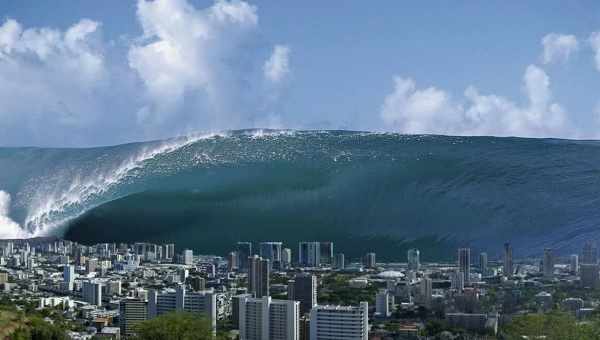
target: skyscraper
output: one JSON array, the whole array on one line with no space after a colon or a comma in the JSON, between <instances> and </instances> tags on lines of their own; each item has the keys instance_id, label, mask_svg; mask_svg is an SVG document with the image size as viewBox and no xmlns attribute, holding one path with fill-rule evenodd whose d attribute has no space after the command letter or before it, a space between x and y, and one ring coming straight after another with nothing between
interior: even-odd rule
<instances>
[{"instance_id":1,"label":"skyscraper","mask_svg":"<svg viewBox=\"0 0 600 340\"><path fill-rule=\"evenodd\" d=\"M553 277L554 273L554 259L553 252L551 248L545 248L544 250L543 265L543 276L548 278Z\"/></svg>"},{"instance_id":2,"label":"skyscraper","mask_svg":"<svg viewBox=\"0 0 600 340\"><path fill-rule=\"evenodd\" d=\"M267 296L269 296L270 283L270 261L267 259L263 259L256 255L249 257L248 261L249 265L248 272L248 292L252 294L257 298Z\"/></svg>"},{"instance_id":3,"label":"skyscraper","mask_svg":"<svg viewBox=\"0 0 600 340\"><path fill-rule=\"evenodd\" d=\"M273 268L280 269L281 262L282 242L261 242L259 246L259 255L264 259L268 259Z\"/></svg>"},{"instance_id":4,"label":"skyscraper","mask_svg":"<svg viewBox=\"0 0 600 340\"><path fill-rule=\"evenodd\" d=\"M513 265L513 261L512 246L507 241L504 245L504 261L503 270L504 276L509 277L509 278L513 276L514 270Z\"/></svg>"},{"instance_id":5,"label":"skyscraper","mask_svg":"<svg viewBox=\"0 0 600 340\"><path fill-rule=\"evenodd\" d=\"M334 255L333 242L320 242L320 260L321 264L333 265L333 257Z\"/></svg>"},{"instance_id":6,"label":"skyscraper","mask_svg":"<svg viewBox=\"0 0 600 340\"><path fill-rule=\"evenodd\" d=\"M391 298L389 291L386 289L380 289L376 295L376 314L380 316L381 317L387 318L387 317L391 316L390 300Z\"/></svg>"},{"instance_id":7,"label":"skyscraper","mask_svg":"<svg viewBox=\"0 0 600 340\"><path fill-rule=\"evenodd\" d=\"M133 336L135 333L135 327L140 323L146 320L148 315L147 306L147 302L136 299L127 298L120 301L119 308L119 322L121 334L122 336L127 337Z\"/></svg>"},{"instance_id":8,"label":"skyscraper","mask_svg":"<svg viewBox=\"0 0 600 340\"><path fill-rule=\"evenodd\" d=\"M596 264L598 261L598 255L597 248L595 242L591 241L586 241L584 245L582 253L581 262L583 264Z\"/></svg>"},{"instance_id":9,"label":"skyscraper","mask_svg":"<svg viewBox=\"0 0 600 340\"><path fill-rule=\"evenodd\" d=\"M100 306L102 305L102 286L100 283L91 281L84 281L82 287L82 296L84 301L90 303L88 304Z\"/></svg>"},{"instance_id":10,"label":"skyscraper","mask_svg":"<svg viewBox=\"0 0 600 340\"><path fill-rule=\"evenodd\" d=\"M287 300L274 300L267 296L260 298L252 298L241 296L239 299L239 327L241 340L299 340L299 302Z\"/></svg>"},{"instance_id":11,"label":"skyscraper","mask_svg":"<svg viewBox=\"0 0 600 340\"><path fill-rule=\"evenodd\" d=\"M361 302L359 306L348 306L318 305L313 308L310 315L310 340L328 340L333 339L338 340L367 340L369 328L368 317L368 302Z\"/></svg>"},{"instance_id":12,"label":"skyscraper","mask_svg":"<svg viewBox=\"0 0 600 340\"><path fill-rule=\"evenodd\" d=\"M479 267L480 273L484 276L486 276L488 273L488 257L487 253L483 252L481 254L480 252L479 263Z\"/></svg>"},{"instance_id":13,"label":"skyscraper","mask_svg":"<svg viewBox=\"0 0 600 340\"><path fill-rule=\"evenodd\" d=\"M188 265L192 265L193 263L193 250L189 249L185 249L183 252L183 264Z\"/></svg>"},{"instance_id":14,"label":"skyscraper","mask_svg":"<svg viewBox=\"0 0 600 340\"><path fill-rule=\"evenodd\" d=\"M418 249L412 248L414 249L409 249L407 253L408 269L411 270L418 271L420 268L420 252Z\"/></svg>"},{"instance_id":15,"label":"skyscraper","mask_svg":"<svg viewBox=\"0 0 600 340\"><path fill-rule=\"evenodd\" d=\"M292 257L292 253L290 248L284 248L282 251L282 260L281 258L282 268L280 269L288 269L291 267Z\"/></svg>"},{"instance_id":16,"label":"skyscraper","mask_svg":"<svg viewBox=\"0 0 600 340\"><path fill-rule=\"evenodd\" d=\"M470 248L459 248L458 251L458 266L459 272L463 273L464 279L465 284L469 285L470 281L470 271L471 263L470 252Z\"/></svg>"},{"instance_id":17,"label":"skyscraper","mask_svg":"<svg viewBox=\"0 0 600 340\"><path fill-rule=\"evenodd\" d=\"M165 244L164 249L165 247L164 255L164 259L168 260L172 260L174 258L175 254L175 245L171 243L169 244Z\"/></svg>"},{"instance_id":18,"label":"skyscraper","mask_svg":"<svg viewBox=\"0 0 600 340\"><path fill-rule=\"evenodd\" d=\"M335 267L342 270L345 269L345 255L342 253L338 253L335 257Z\"/></svg>"},{"instance_id":19,"label":"skyscraper","mask_svg":"<svg viewBox=\"0 0 600 340\"><path fill-rule=\"evenodd\" d=\"M300 266L311 267L316 267L320 266L320 242L299 242L299 248L298 261Z\"/></svg>"},{"instance_id":20,"label":"skyscraper","mask_svg":"<svg viewBox=\"0 0 600 340\"><path fill-rule=\"evenodd\" d=\"M364 264L366 268L375 268L376 266L376 254L373 252L371 252L366 254L364 260Z\"/></svg>"},{"instance_id":21,"label":"skyscraper","mask_svg":"<svg viewBox=\"0 0 600 340\"><path fill-rule=\"evenodd\" d=\"M579 273L579 259L577 254L572 254L570 257L569 268L571 273L576 275L577 274Z\"/></svg>"},{"instance_id":22,"label":"skyscraper","mask_svg":"<svg viewBox=\"0 0 600 340\"><path fill-rule=\"evenodd\" d=\"M431 305L432 293L433 293L432 286L432 279L428 277L423 277L420 282L420 291L421 303L428 307L432 306Z\"/></svg>"},{"instance_id":23,"label":"skyscraper","mask_svg":"<svg viewBox=\"0 0 600 340\"><path fill-rule=\"evenodd\" d=\"M248 261L249 257L253 255L252 248L252 243L250 242L238 242L237 245L236 251L238 255L239 260L238 261L239 269L244 272L248 271Z\"/></svg>"},{"instance_id":24,"label":"skyscraper","mask_svg":"<svg viewBox=\"0 0 600 340\"><path fill-rule=\"evenodd\" d=\"M63 268L63 279L66 285L66 287L69 291L73 290L73 285L75 276L74 267L73 265L65 265Z\"/></svg>"},{"instance_id":25,"label":"skyscraper","mask_svg":"<svg viewBox=\"0 0 600 340\"><path fill-rule=\"evenodd\" d=\"M291 297L288 293L288 300L295 300L300 302L300 314L303 315L311 310L313 306L317 305L317 277L314 275L306 273L296 275L292 283L294 288L288 291L293 293Z\"/></svg>"},{"instance_id":26,"label":"skyscraper","mask_svg":"<svg viewBox=\"0 0 600 340\"><path fill-rule=\"evenodd\" d=\"M230 252L227 257L228 266L228 270L231 271L237 270L239 266L238 263L238 254L235 252Z\"/></svg>"}]
</instances>

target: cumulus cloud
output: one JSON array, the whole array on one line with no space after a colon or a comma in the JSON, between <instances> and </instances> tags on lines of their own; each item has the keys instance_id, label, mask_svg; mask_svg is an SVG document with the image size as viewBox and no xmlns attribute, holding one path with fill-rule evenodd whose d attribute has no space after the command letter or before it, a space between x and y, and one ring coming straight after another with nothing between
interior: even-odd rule
<instances>
[{"instance_id":1,"label":"cumulus cloud","mask_svg":"<svg viewBox=\"0 0 600 340\"><path fill-rule=\"evenodd\" d=\"M263 66L263 70L265 78L269 81L273 83L278 83L285 79L290 73L289 59L290 53L290 47L283 45L276 45L273 50L272 54L265 62Z\"/></svg>"},{"instance_id":2,"label":"cumulus cloud","mask_svg":"<svg viewBox=\"0 0 600 340\"><path fill-rule=\"evenodd\" d=\"M394 77L394 91L386 96L380 114L386 127L403 133L469 135L519 136L538 137L577 137L577 132L572 126L563 108L553 101L548 75L540 68L529 64L523 77L523 90L527 103L521 105L501 96L480 94L474 86L465 89L464 98L454 100L446 91L431 87L419 89L411 78Z\"/></svg>"},{"instance_id":3,"label":"cumulus cloud","mask_svg":"<svg viewBox=\"0 0 600 340\"><path fill-rule=\"evenodd\" d=\"M566 62L572 54L578 51L579 45L577 38L573 35L570 35L551 33L543 37L541 42L543 47L543 52L541 58L543 64Z\"/></svg>"},{"instance_id":4,"label":"cumulus cloud","mask_svg":"<svg viewBox=\"0 0 600 340\"><path fill-rule=\"evenodd\" d=\"M29 236L23 229L21 229L19 224L12 220L9 216L9 211L11 202L11 198L9 194L4 191L0 190L0 239L25 238Z\"/></svg>"},{"instance_id":5,"label":"cumulus cloud","mask_svg":"<svg viewBox=\"0 0 600 340\"><path fill-rule=\"evenodd\" d=\"M239 69L236 64L243 55L240 51L250 33L254 31L258 24L257 8L245 2L239 1L218 1L208 8L197 9L184 0L158 0L152 1L140 0L138 4L137 15L144 32L141 42L131 47L128 56L130 67L135 70L144 84L151 104L142 110L139 119L163 120L182 106L186 95L201 96L208 102L207 110L215 114L222 113L230 109L230 95L238 91L235 87Z\"/></svg>"}]
</instances>

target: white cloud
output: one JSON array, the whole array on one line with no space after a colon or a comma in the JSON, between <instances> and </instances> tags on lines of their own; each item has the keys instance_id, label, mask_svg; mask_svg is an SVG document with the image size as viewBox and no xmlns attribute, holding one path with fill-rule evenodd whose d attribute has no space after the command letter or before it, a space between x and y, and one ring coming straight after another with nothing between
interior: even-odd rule
<instances>
[{"instance_id":1,"label":"white cloud","mask_svg":"<svg viewBox=\"0 0 600 340\"><path fill-rule=\"evenodd\" d=\"M272 54L265 62L263 68L264 75L266 79L273 83L278 83L285 79L290 73L289 58L291 50L288 46L282 45L275 45Z\"/></svg>"},{"instance_id":2,"label":"white cloud","mask_svg":"<svg viewBox=\"0 0 600 340\"><path fill-rule=\"evenodd\" d=\"M597 70L600 71L600 32L593 32L590 36L589 41L590 45L594 52L594 56L595 64Z\"/></svg>"},{"instance_id":3,"label":"white cloud","mask_svg":"<svg viewBox=\"0 0 600 340\"><path fill-rule=\"evenodd\" d=\"M386 97L380 113L386 127L402 133L468 135L522 136L533 137L577 137L577 132L570 123L567 115L561 106L553 101L548 76L542 69L534 65L529 65L523 77L523 91L528 102L523 106L497 95L481 95L475 87L466 88L463 100L453 100L447 92L433 87L418 90L413 80L396 77L394 91Z\"/></svg>"},{"instance_id":4,"label":"white cloud","mask_svg":"<svg viewBox=\"0 0 600 340\"><path fill-rule=\"evenodd\" d=\"M4 191L0 190L0 239L26 238L26 237L30 236L26 231L21 228L19 224L12 220L9 216L9 211L11 202L11 198L9 194Z\"/></svg>"},{"instance_id":5,"label":"white cloud","mask_svg":"<svg viewBox=\"0 0 600 340\"><path fill-rule=\"evenodd\" d=\"M541 42L543 47L543 52L541 58L543 64L549 64L553 63L566 62L572 54L578 51L579 47L577 39L574 35L570 35L551 33L543 37Z\"/></svg>"},{"instance_id":6,"label":"white cloud","mask_svg":"<svg viewBox=\"0 0 600 340\"><path fill-rule=\"evenodd\" d=\"M129 51L129 66L137 72L146 87L152 106L143 109L143 119L164 120L161 116L174 112L183 104L184 97L188 94L204 95L209 104L208 111L222 111L222 106L228 104L230 98L228 92L235 92L232 88L236 76L235 59L242 55L238 51L248 34L257 28L258 18L255 7L241 1L217 1L210 7L203 9L197 9L184 0L158 0L152 1L140 0L138 4L137 15L143 29L144 35L141 42L131 47Z\"/></svg>"}]
</instances>

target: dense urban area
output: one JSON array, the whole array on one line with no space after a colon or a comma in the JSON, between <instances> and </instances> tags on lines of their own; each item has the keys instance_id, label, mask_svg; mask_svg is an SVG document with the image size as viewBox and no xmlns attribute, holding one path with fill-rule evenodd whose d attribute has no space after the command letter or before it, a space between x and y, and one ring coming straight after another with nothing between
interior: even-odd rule
<instances>
[{"instance_id":1,"label":"dense urban area","mask_svg":"<svg viewBox=\"0 0 600 340\"><path fill-rule=\"evenodd\" d=\"M88 246L56 238L39 238L24 240L0 241L0 339L211 339L273 340L364 339L597 339L600 333L597 309L600 296L598 288L600 282L597 247L593 242L586 242L580 254L560 258L547 248L540 259L514 259L511 244L505 243L502 257L492 259L485 253L472 254L470 248L458 248L456 260L450 263L422 263L419 249L410 249L399 263L380 263L374 251L352 260L335 251L333 242L301 242L292 249L279 242L237 242L226 257L195 254L191 249L178 249L176 244L154 244L142 242L131 244L106 243Z\"/></svg>"}]
</instances>

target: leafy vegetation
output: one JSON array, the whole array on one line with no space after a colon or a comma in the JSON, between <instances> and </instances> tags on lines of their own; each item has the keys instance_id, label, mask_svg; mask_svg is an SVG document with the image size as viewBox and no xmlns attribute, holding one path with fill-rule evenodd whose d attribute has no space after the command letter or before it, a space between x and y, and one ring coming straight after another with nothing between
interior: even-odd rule
<instances>
[{"instance_id":1,"label":"leafy vegetation","mask_svg":"<svg viewBox=\"0 0 600 340\"><path fill-rule=\"evenodd\" d=\"M200 315L189 313L181 313L173 312L165 314L153 319L142 322L136 328L136 340L191 340L226 339L222 336L218 335L214 337L212 328L209 320Z\"/></svg>"},{"instance_id":2,"label":"leafy vegetation","mask_svg":"<svg viewBox=\"0 0 600 340\"><path fill-rule=\"evenodd\" d=\"M547 314L529 314L515 317L510 323L503 328L502 332L506 340L520 340L526 337L530 339L561 340L600 340L600 320L597 319L589 322L579 322L569 314L555 311Z\"/></svg>"}]
</instances>

